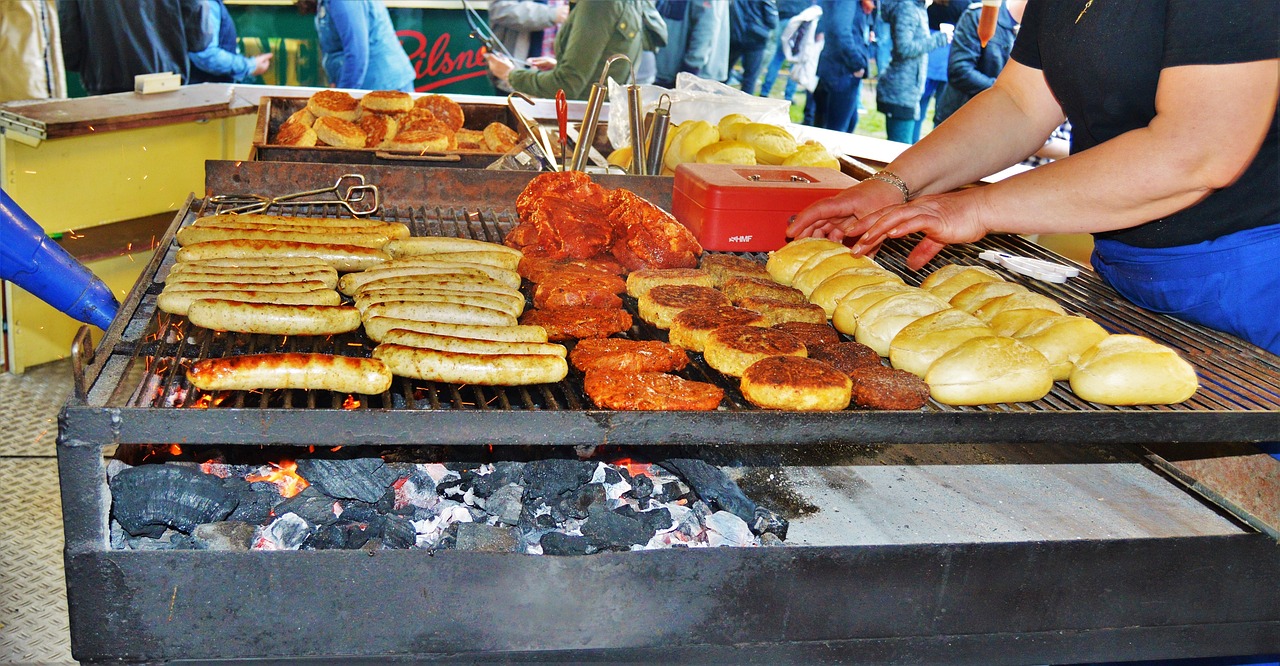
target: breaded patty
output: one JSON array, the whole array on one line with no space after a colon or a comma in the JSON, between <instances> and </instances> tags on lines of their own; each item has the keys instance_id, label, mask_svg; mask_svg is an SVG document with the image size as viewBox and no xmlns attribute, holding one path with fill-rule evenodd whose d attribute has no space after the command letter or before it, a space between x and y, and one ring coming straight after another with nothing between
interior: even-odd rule
<instances>
[{"instance_id":1,"label":"breaded patty","mask_svg":"<svg viewBox=\"0 0 1280 666\"><path fill-rule=\"evenodd\" d=\"M664 285L694 285L706 287L713 287L714 283L710 275L705 270L694 268L680 268L660 269L646 268L631 272L626 279L626 290L629 295L638 299L655 286Z\"/></svg>"},{"instance_id":2,"label":"breaded patty","mask_svg":"<svg viewBox=\"0 0 1280 666\"><path fill-rule=\"evenodd\" d=\"M728 279L721 287L721 291L736 305L741 299L750 297L769 298L786 302L801 304L808 302L803 293L793 287L785 286L766 278L736 277Z\"/></svg>"},{"instance_id":3,"label":"breaded patty","mask_svg":"<svg viewBox=\"0 0 1280 666\"><path fill-rule=\"evenodd\" d=\"M795 337L785 332L767 328L739 325L719 327L707 335L703 356L709 365L724 374L739 377L745 369L753 363L766 357L786 355L795 356L807 356L805 346Z\"/></svg>"},{"instance_id":4,"label":"breaded patty","mask_svg":"<svg viewBox=\"0 0 1280 666\"><path fill-rule=\"evenodd\" d=\"M808 347L815 345L832 344L840 342L839 334L833 327L826 323L799 322L793 321L774 324L770 327L793 335Z\"/></svg>"},{"instance_id":5,"label":"breaded patty","mask_svg":"<svg viewBox=\"0 0 1280 666\"><path fill-rule=\"evenodd\" d=\"M858 368L849 373L852 383L851 402L856 406L869 409L890 410L907 410L921 408L927 401L930 394L929 386L920 378L906 371L878 365Z\"/></svg>"},{"instance_id":6,"label":"breaded patty","mask_svg":"<svg viewBox=\"0 0 1280 666\"><path fill-rule=\"evenodd\" d=\"M765 327L766 323L764 316L755 311L737 307L723 306L697 307L684 310L673 318L668 338L672 344L694 351L700 352L704 350L707 335L712 331L723 326L732 325L745 325Z\"/></svg>"},{"instance_id":7,"label":"breaded patty","mask_svg":"<svg viewBox=\"0 0 1280 666\"><path fill-rule=\"evenodd\" d=\"M638 313L643 320L661 329L668 329L676 315L688 308L730 305L729 299L725 295L710 287L691 285L659 285L650 290L638 299Z\"/></svg>"},{"instance_id":8,"label":"breaded patty","mask_svg":"<svg viewBox=\"0 0 1280 666\"><path fill-rule=\"evenodd\" d=\"M535 309L527 311L520 317L520 324L541 326L547 331L548 339L554 341L590 338L603 338L630 329L633 323L630 315L625 310L579 306L548 309Z\"/></svg>"},{"instance_id":9,"label":"breaded patty","mask_svg":"<svg viewBox=\"0 0 1280 666\"><path fill-rule=\"evenodd\" d=\"M859 368L882 365L881 358L874 350L864 344L852 341L845 342L825 343L807 346L809 357L826 362L842 372L847 374Z\"/></svg>"},{"instance_id":10,"label":"breaded patty","mask_svg":"<svg viewBox=\"0 0 1280 666\"><path fill-rule=\"evenodd\" d=\"M740 387L743 396L754 405L763 408L802 411L836 411L845 409L850 401L852 383L848 375L821 361L795 356L773 356L758 361L746 368L742 375Z\"/></svg>"},{"instance_id":11,"label":"breaded patty","mask_svg":"<svg viewBox=\"0 0 1280 666\"><path fill-rule=\"evenodd\" d=\"M581 371L604 370L635 373L646 372L666 372L683 369L690 362L685 351L674 345L652 340L634 340L619 338L581 339L569 354L569 358L574 367Z\"/></svg>"},{"instance_id":12,"label":"breaded patty","mask_svg":"<svg viewBox=\"0 0 1280 666\"><path fill-rule=\"evenodd\" d=\"M687 380L677 376L663 373L645 372L640 373L594 370L587 373L584 379L584 389L594 404L601 408L621 410L683 410L706 411L716 410L723 398L723 389L709 383Z\"/></svg>"},{"instance_id":13,"label":"breaded patty","mask_svg":"<svg viewBox=\"0 0 1280 666\"><path fill-rule=\"evenodd\" d=\"M767 323L772 326L780 323L789 322L825 323L827 319L825 312L820 306L808 303L794 303L771 298L753 297L746 297L735 302L738 306L759 312L764 315Z\"/></svg>"},{"instance_id":14,"label":"breaded patty","mask_svg":"<svg viewBox=\"0 0 1280 666\"><path fill-rule=\"evenodd\" d=\"M763 264L746 258L730 254L708 254L703 255L701 259L700 268L711 276L715 287L719 287L728 280L734 277L753 277L771 279Z\"/></svg>"}]
</instances>

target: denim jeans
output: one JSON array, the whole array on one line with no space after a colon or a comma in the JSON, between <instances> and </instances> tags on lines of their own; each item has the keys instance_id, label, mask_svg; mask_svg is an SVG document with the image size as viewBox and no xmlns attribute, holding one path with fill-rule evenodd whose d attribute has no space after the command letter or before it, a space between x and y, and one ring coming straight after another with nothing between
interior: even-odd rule
<instances>
[{"instance_id":1,"label":"denim jeans","mask_svg":"<svg viewBox=\"0 0 1280 666\"><path fill-rule=\"evenodd\" d=\"M860 91L861 79L851 74L821 78L813 94L814 104L813 126L849 133L854 133L858 120L858 98Z\"/></svg>"},{"instance_id":2,"label":"denim jeans","mask_svg":"<svg viewBox=\"0 0 1280 666\"><path fill-rule=\"evenodd\" d=\"M764 46L745 49L731 45L729 57L729 68L731 72L740 57L742 61L743 71L741 80L740 89L749 94L756 95L756 87L758 82L763 59Z\"/></svg>"},{"instance_id":3,"label":"denim jeans","mask_svg":"<svg viewBox=\"0 0 1280 666\"><path fill-rule=\"evenodd\" d=\"M911 143L912 135L914 131L916 123L915 118L896 118L892 116L886 116L886 131L888 140L904 143Z\"/></svg>"},{"instance_id":4,"label":"denim jeans","mask_svg":"<svg viewBox=\"0 0 1280 666\"><path fill-rule=\"evenodd\" d=\"M769 96L776 82L782 64L785 60L785 53L782 45L781 30L779 30L772 57L767 67L760 91L761 96ZM789 76L785 83L784 98L791 102L798 83Z\"/></svg>"},{"instance_id":5,"label":"denim jeans","mask_svg":"<svg viewBox=\"0 0 1280 666\"><path fill-rule=\"evenodd\" d=\"M948 82L936 79L926 79L924 91L920 101L919 119L916 120L911 143L918 142L922 133L922 128L928 107L931 99L940 99L942 94Z\"/></svg>"}]
</instances>

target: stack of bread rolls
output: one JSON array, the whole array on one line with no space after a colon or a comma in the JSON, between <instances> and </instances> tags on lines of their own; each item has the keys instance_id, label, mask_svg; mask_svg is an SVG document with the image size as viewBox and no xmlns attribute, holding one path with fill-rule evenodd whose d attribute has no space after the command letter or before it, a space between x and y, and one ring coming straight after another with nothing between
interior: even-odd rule
<instances>
[{"instance_id":1,"label":"stack of bread rolls","mask_svg":"<svg viewBox=\"0 0 1280 666\"><path fill-rule=\"evenodd\" d=\"M728 114L715 124L705 120L688 120L673 126L668 133L664 156L663 175L671 175L680 163L713 163L718 164L808 166L840 169L839 161L822 145L812 141L801 143L785 128L771 124L753 122L743 114ZM631 165L632 147L626 146L617 149L609 155L608 162L627 168Z\"/></svg>"}]
</instances>

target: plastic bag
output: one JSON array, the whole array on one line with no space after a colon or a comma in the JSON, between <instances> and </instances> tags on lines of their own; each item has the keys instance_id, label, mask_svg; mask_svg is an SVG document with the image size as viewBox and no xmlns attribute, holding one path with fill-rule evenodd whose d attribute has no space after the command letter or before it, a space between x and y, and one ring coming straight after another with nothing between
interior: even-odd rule
<instances>
[{"instance_id":1,"label":"plastic bag","mask_svg":"<svg viewBox=\"0 0 1280 666\"><path fill-rule=\"evenodd\" d=\"M671 122L675 124L691 120L705 120L714 125L725 116L734 113L742 114L753 121L781 125L790 122L790 104L787 100L758 97L718 82L700 78L692 74L683 72L678 74L674 90L652 85L640 85L642 117L653 111L663 93L671 99ZM614 148L630 145L627 96L625 87L610 79L609 90L608 138Z\"/></svg>"}]
</instances>

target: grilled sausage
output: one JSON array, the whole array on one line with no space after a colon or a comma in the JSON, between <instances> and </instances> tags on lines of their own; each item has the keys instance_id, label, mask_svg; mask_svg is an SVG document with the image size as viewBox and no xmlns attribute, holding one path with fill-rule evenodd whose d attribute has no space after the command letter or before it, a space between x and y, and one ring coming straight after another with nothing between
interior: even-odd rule
<instances>
[{"instance_id":1,"label":"grilled sausage","mask_svg":"<svg viewBox=\"0 0 1280 666\"><path fill-rule=\"evenodd\" d=\"M444 252L469 252L473 251L492 252L501 252L512 254L518 258L524 256L521 251L501 244L464 238L430 236L406 238L392 241L386 249L391 256L398 258L426 255Z\"/></svg>"},{"instance_id":2,"label":"grilled sausage","mask_svg":"<svg viewBox=\"0 0 1280 666\"><path fill-rule=\"evenodd\" d=\"M523 302L517 304L479 293L455 292L451 293L435 293L411 295L373 295L361 294L355 297L355 306L362 312L372 305L380 303L393 302L431 302L454 303L475 305L501 311L517 317L523 312Z\"/></svg>"},{"instance_id":3,"label":"grilled sausage","mask_svg":"<svg viewBox=\"0 0 1280 666\"><path fill-rule=\"evenodd\" d=\"M491 326L437 322L424 322L385 316L365 317L364 328L369 338L381 343L388 332L398 329L473 339L515 342L547 342L546 330L538 326Z\"/></svg>"},{"instance_id":4,"label":"grilled sausage","mask_svg":"<svg viewBox=\"0 0 1280 666\"><path fill-rule=\"evenodd\" d=\"M493 281L491 277L479 270L462 268L438 267L416 267L382 268L378 268L344 275L339 282L339 290L343 293L350 296L355 295L365 284L382 279L400 277L421 277L424 282L442 278L451 279L469 278L474 280Z\"/></svg>"},{"instance_id":5,"label":"grilled sausage","mask_svg":"<svg viewBox=\"0 0 1280 666\"><path fill-rule=\"evenodd\" d=\"M194 221L192 225L217 226L225 226L235 224L279 225L330 227L352 227L369 228L405 226L401 224L362 218L308 217L299 217L252 213L204 215Z\"/></svg>"},{"instance_id":6,"label":"grilled sausage","mask_svg":"<svg viewBox=\"0 0 1280 666\"><path fill-rule=\"evenodd\" d=\"M393 257L392 262L417 262L421 261L460 262L466 264L482 264L514 271L523 257L515 253L491 250L470 250L455 252L440 252L400 257Z\"/></svg>"},{"instance_id":7,"label":"grilled sausage","mask_svg":"<svg viewBox=\"0 0 1280 666\"><path fill-rule=\"evenodd\" d=\"M567 376L568 364L563 357L552 355L520 354L480 354L423 349L392 343L384 343L375 348L373 355L384 362L393 374L416 379L449 383L512 386L558 382Z\"/></svg>"},{"instance_id":8,"label":"grilled sausage","mask_svg":"<svg viewBox=\"0 0 1280 666\"><path fill-rule=\"evenodd\" d=\"M293 293L254 291L184 291L162 292L157 298L157 308L163 312L187 316L190 306L196 301L210 299L251 303L264 303L284 305L313 305L336 306L340 304L341 298L337 292L331 289L321 289L317 291Z\"/></svg>"},{"instance_id":9,"label":"grilled sausage","mask_svg":"<svg viewBox=\"0 0 1280 666\"><path fill-rule=\"evenodd\" d=\"M397 263L385 263L363 272L367 277L363 281L401 275L436 274L448 272L482 275L486 276L513 289L518 289L521 282L519 274L514 271L483 264L421 260L392 260Z\"/></svg>"},{"instance_id":10,"label":"grilled sausage","mask_svg":"<svg viewBox=\"0 0 1280 666\"><path fill-rule=\"evenodd\" d=\"M524 295L502 287L498 287L492 290L469 290L457 288L450 286L425 286L423 287L391 287L375 289L363 289L356 294L355 299L359 302L362 298L369 301L382 300L412 300L393 298L399 296L429 296L434 295L481 296L504 303L509 307L523 311L527 301Z\"/></svg>"},{"instance_id":11,"label":"grilled sausage","mask_svg":"<svg viewBox=\"0 0 1280 666\"><path fill-rule=\"evenodd\" d=\"M299 293L333 288L321 280L313 280L291 281L287 279L278 279L274 281L257 283L251 282L213 282L181 280L165 284L164 292L199 291L254 291L284 293Z\"/></svg>"},{"instance_id":12,"label":"grilled sausage","mask_svg":"<svg viewBox=\"0 0 1280 666\"><path fill-rule=\"evenodd\" d=\"M434 275L399 276L380 278L366 283L357 289L356 294L389 289L438 289L443 288L455 291L492 292L503 292L519 296L519 291L497 282L485 276L438 274Z\"/></svg>"},{"instance_id":13,"label":"grilled sausage","mask_svg":"<svg viewBox=\"0 0 1280 666\"><path fill-rule=\"evenodd\" d=\"M190 227L262 230L276 230L307 233L343 234L348 233L366 233L383 234L392 239L408 238L411 232L405 224L340 218L299 218L273 217L269 220L257 219L242 219L250 216L215 216L199 218Z\"/></svg>"},{"instance_id":14,"label":"grilled sausage","mask_svg":"<svg viewBox=\"0 0 1280 666\"><path fill-rule=\"evenodd\" d=\"M170 270L205 270L215 268L231 268L244 270L257 269L288 269L293 270L307 268L333 268L330 264L319 259L305 256L296 257L276 256L268 257L246 256L234 258L218 257L195 260L179 260Z\"/></svg>"},{"instance_id":15,"label":"grilled sausage","mask_svg":"<svg viewBox=\"0 0 1280 666\"><path fill-rule=\"evenodd\" d=\"M188 381L197 388L208 391L274 389L310 389L335 391L345 393L380 394L389 389L393 378L392 373L381 360L308 353L273 353L269 354L238 356L203 360L194 364L186 373Z\"/></svg>"},{"instance_id":16,"label":"grilled sausage","mask_svg":"<svg viewBox=\"0 0 1280 666\"><path fill-rule=\"evenodd\" d=\"M183 247L177 252L177 260L181 262L220 258L243 260L250 258L307 258L313 261L318 260L331 266L340 272L362 271L390 259L388 254L378 249L358 246L330 243L315 243L292 241L239 239L201 242Z\"/></svg>"},{"instance_id":17,"label":"grilled sausage","mask_svg":"<svg viewBox=\"0 0 1280 666\"><path fill-rule=\"evenodd\" d=\"M311 268L275 267L217 267L195 266L187 264L174 264L170 269L164 282L185 281L224 281L239 282L278 281L283 279L300 280L319 280L329 283L329 288L336 288L338 275L331 266L323 265Z\"/></svg>"},{"instance_id":18,"label":"grilled sausage","mask_svg":"<svg viewBox=\"0 0 1280 666\"><path fill-rule=\"evenodd\" d=\"M215 330L276 335L331 335L353 331L360 327L360 313L354 307L335 305L285 305L273 303L259 303L214 299L192 302L187 313L187 318L194 325Z\"/></svg>"},{"instance_id":19,"label":"grilled sausage","mask_svg":"<svg viewBox=\"0 0 1280 666\"><path fill-rule=\"evenodd\" d=\"M372 233L348 233L338 234L322 232L314 233L301 232L285 229L249 229L205 226L189 226L178 230L176 237L179 245L184 246L213 241L250 240L286 241L313 243L332 243L380 249L386 245L391 239L389 235Z\"/></svg>"},{"instance_id":20,"label":"grilled sausage","mask_svg":"<svg viewBox=\"0 0 1280 666\"><path fill-rule=\"evenodd\" d=\"M517 342L486 340L427 333L405 329L393 329L384 336L382 342L433 350L481 354L520 354L551 355L567 357L567 350L563 345L543 342Z\"/></svg>"},{"instance_id":21,"label":"grilled sausage","mask_svg":"<svg viewBox=\"0 0 1280 666\"><path fill-rule=\"evenodd\" d=\"M512 326L517 324L517 318L505 312L476 305L442 302L415 302L393 301L374 304L367 307L361 316L366 319L379 316L393 317L412 320L493 326Z\"/></svg>"}]
</instances>

